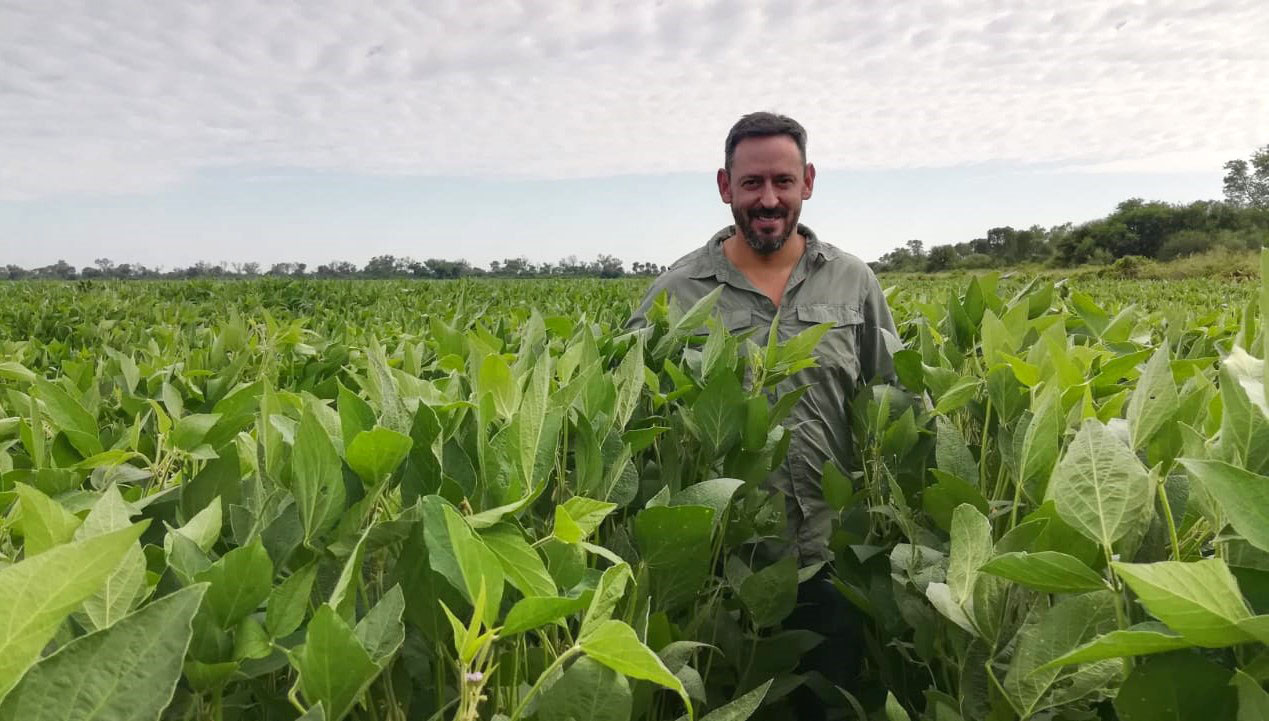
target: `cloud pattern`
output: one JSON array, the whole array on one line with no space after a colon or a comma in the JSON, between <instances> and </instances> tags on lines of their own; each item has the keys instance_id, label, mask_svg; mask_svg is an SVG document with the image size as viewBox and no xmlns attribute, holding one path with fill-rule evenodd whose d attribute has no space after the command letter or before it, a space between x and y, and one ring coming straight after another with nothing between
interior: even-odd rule
<instances>
[{"instance_id":1,"label":"cloud pattern","mask_svg":"<svg viewBox=\"0 0 1269 721\"><path fill-rule=\"evenodd\" d=\"M0 198L9 200L70 194L153 191L200 172L233 169L531 178L587 177L713 169L721 162L722 137L737 116L757 108L788 112L809 127L812 158L822 169L946 167L995 162L1083 170L1207 170L1268 141L1269 9L1262 0L1156 0L1120 3L1068 0L1057 9L993 0L897 3L814 1L801 2L484 0L255 2L251 1L0 0Z\"/></svg>"}]
</instances>

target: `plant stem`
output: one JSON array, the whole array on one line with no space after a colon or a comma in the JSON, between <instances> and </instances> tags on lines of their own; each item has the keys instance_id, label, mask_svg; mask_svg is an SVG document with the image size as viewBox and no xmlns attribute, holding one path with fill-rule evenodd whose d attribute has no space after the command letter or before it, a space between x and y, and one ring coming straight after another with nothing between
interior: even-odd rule
<instances>
[{"instance_id":1,"label":"plant stem","mask_svg":"<svg viewBox=\"0 0 1269 721\"><path fill-rule=\"evenodd\" d=\"M1158 488L1169 533L1170 541L1172 549L1173 560L1180 561L1181 557L1177 532L1166 488L1166 476L1159 480Z\"/></svg>"},{"instance_id":2,"label":"plant stem","mask_svg":"<svg viewBox=\"0 0 1269 721\"><path fill-rule=\"evenodd\" d=\"M549 677L571 657L581 652L580 647L575 645L571 647L555 659L552 663L540 676L521 701L510 717L509 721L519 721L530 699L532 699L540 689L543 682Z\"/></svg>"}]
</instances>

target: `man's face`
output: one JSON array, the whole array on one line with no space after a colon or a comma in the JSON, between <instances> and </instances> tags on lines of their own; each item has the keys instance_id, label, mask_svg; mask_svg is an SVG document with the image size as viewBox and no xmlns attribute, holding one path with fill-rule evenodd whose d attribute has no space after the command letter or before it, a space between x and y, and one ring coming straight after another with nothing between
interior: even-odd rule
<instances>
[{"instance_id":1,"label":"man's face","mask_svg":"<svg viewBox=\"0 0 1269 721\"><path fill-rule=\"evenodd\" d=\"M803 163L796 142L787 135L743 139L735 148L730 174L724 169L718 170L718 185L722 200L731 206L737 227L750 247L759 254L768 255L778 251L796 229L803 201L811 197L814 178L814 166Z\"/></svg>"}]
</instances>

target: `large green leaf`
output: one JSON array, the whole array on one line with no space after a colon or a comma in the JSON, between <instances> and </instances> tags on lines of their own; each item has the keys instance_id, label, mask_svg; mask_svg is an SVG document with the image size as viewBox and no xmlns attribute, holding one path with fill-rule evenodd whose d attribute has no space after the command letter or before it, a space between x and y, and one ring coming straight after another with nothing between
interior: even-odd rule
<instances>
[{"instance_id":1,"label":"large green leaf","mask_svg":"<svg viewBox=\"0 0 1269 721\"><path fill-rule=\"evenodd\" d=\"M286 636L298 629L302 623L307 612L312 591L317 575L317 564L311 563L298 570L270 592L266 612L266 625L274 637Z\"/></svg>"},{"instance_id":2,"label":"large green leaf","mask_svg":"<svg viewBox=\"0 0 1269 721\"><path fill-rule=\"evenodd\" d=\"M937 415L936 420L937 432L935 454L938 469L960 479L976 481L979 477L978 464L971 453L959 428L944 415Z\"/></svg>"},{"instance_id":3,"label":"large green leaf","mask_svg":"<svg viewBox=\"0 0 1269 721\"><path fill-rule=\"evenodd\" d=\"M1136 666L1123 684L1114 700L1114 707L1120 721L1213 721L1217 719L1233 719L1236 712L1237 692L1230 684L1233 672L1201 656L1190 652L1177 652L1151 658Z\"/></svg>"},{"instance_id":4,"label":"large green leaf","mask_svg":"<svg viewBox=\"0 0 1269 721\"><path fill-rule=\"evenodd\" d=\"M1148 564L1112 563L1113 569L1126 582L1149 612L1194 645L1208 647L1222 647L1253 640L1252 636L1238 627L1240 621L1250 618L1251 614L1243 600L1236 581L1223 561L1217 558L1191 562L1165 561Z\"/></svg>"},{"instance_id":5,"label":"large green leaf","mask_svg":"<svg viewBox=\"0 0 1269 721\"><path fill-rule=\"evenodd\" d=\"M171 699L181 674L182 663L192 635L191 622L207 587L199 585L183 589L151 603L108 628L74 640L31 668L0 705L0 721L105 721L109 719L157 719Z\"/></svg>"},{"instance_id":6,"label":"large green leaf","mask_svg":"<svg viewBox=\"0 0 1269 721\"><path fill-rule=\"evenodd\" d=\"M1058 455L1059 436L1064 428L1060 388L1056 382L1047 382L1038 396L1032 418L1023 435L1020 457L1020 478L1028 495L1038 502L1045 492L1045 481L1049 478Z\"/></svg>"},{"instance_id":7,"label":"large green leaf","mask_svg":"<svg viewBox=\"0 0 1269 721\"><path fill-rule=\"evenodd\" d=\"M499 557L481 540L456 510L438 497L424 497L424 535L432 568L443 576L471 603L475 603L483 585L486 602L482 616L491 624L497 618L505 583L505 577Z\"/></svg>"},{"instance_id":8,"label":"large green leaf","mask_svg":"<svg viewBox=\"0 0 1269 721\"><path fill-rule=\"evenodd\" d=\"M1255 474L1224 462L1195 459L1178 459L1188 471L1219 504L1234 528L1251 544L1262 550L1269 551L1269 477Z\"/></svg>"},{"instance_id":9,"label":"large green leaf","mask_svg":"<svg viewBox=\"0 0 1269 721\"><path fill-rule=\"evenodd\" d=\"M708 565L712 550L713 509L702 506L663 506L643 509L635 518L635 537L641 556L651 571L654 597L665 605L671 607L695 597L708 572Z\"/></svg>"},{"instance_id":10,"label":"large green leaf","mask_svg":"<svg viewBox=\"0 0 1269 721\"><path fill-rule=\"evenodd\" d=\"M382 668L386 667L388 660L402 645L405 639L405 629L402 620L405 604L403 592L399 585L394 585L357 624L354 629L354 633L375 664Z\"/></svg>"},{"instance_id":11,"label":"large green leaf","mask_svg":"<svg viewBox=\"0 0 1269 721\"><path fill-rule=\"evenodd\" d=\"M1141 527L1147 519L1144 512L1152 500L1149 474L1129 448L1119 441L1105 426L1095 419L1088 419L1070 444L1053 474L1048 490L1048 498L1052 499L1061 518L1088 538L1108 548L1116 541Z\"/></svg>"},{"instance_id":12,"label":"large green leaf","mask_svg":"<svg viewBox=\"0 0 1269 721\"><path fill-rule=\"evenodd\" d=\"M296 434L292 462L294 476L291 491L295 498L304 532L305 543L312 540L329 527L343 509L345 493L339 456L326 430L312 409L305 408Z\"/></svg>"},{"instance_id":13,"label":"large green leaf","mask_svg":"<svg viewBox=\"0 0 1269 721\"><path fill-rule=\"evenodd\" d=\"M481 530L478 535L498 559L508 581L526 597L537 596L554 596L556 592L555 582L548 572L541 556L524 538L520 530L511 524L505 522Z\"/></svg>"},{"instance_id":14,"label":"large green leaf","mask_svg":"<svg viewBox=\"0 0 1269 721\"><path fill-rule=\"evenodd\" d=\"M1017 646L1006 675L1002 683L1010 703L1024 719L1048 706L1045 698L1065 671L1047 665L1094 637L1111 630L1115 623L1113 594L1109 592L1090 593L1067 597L1036 617L1029 618L1017 634Z\"/></svg>"},{"instance_id":15,"label":"large green leaf","mask_svg":"<svg viewBox=\"0 0 1269 721\"><path fill-rule=\"evenodd\" d=\"M1015 582L1032 589L1053 593L1075 593L1089 591L1105 590L1107 585L1104 579L1076 558L1064 553L1053 551L1030 553L1024 551L1008 553L997 556L982 566L980 570Z\"/></svg>"},{"instance_id":16,"label":"large green leaf","mask_svg":"<svg viewBox=\"0 0 1269 721\"><path fill-rule=\"evenodd\" d=\"M594 660L583 657L576 660L540 699L536 718L543 721L629 721L632 710L632 695L626 677Z\"/></svg>"},{"instance_id":17,"label":"large green leaf","mask_svg":"<svg viewBox=\"0 0 1269 721\"><path fill-rule=\"evenodd\" d=\"M736 699L714 710L702 717L700 721L744 721L752 716L762 703L773 683L774 679L767 681Z\"/></svg>"},{"instance_id":18,"label":"large green leaf","mask_svg":"<svg viewBox=\"0 0 1269 721\"><path fill-rule=\"evenodd\" d=\"M746 577L739 588L739 594L756 628L765 628L773 626L782 621L793 611L797 601L798 579L798 567L795 559L789 556Z\"/></svg>"},{"instance_id":19,"label":"large green leaf","mask_svg":"<svg viewBox=\"0 0 1269 721\"><path fill-rule=\"evenodd\" d=\"M141 523L122 530L59 546L40 555L0 569L0 618L7 619L0 627L0 698L5 695L34 661L68 615L84 601L98 590L140 536L147 524Z\"/></svg>"},{"instance_id":20,"label":"large green leaf","mask_svg":"<svg viewBox=\"0 0 1269 721\"><path fill-rule=\"evenodd\" d=\"M44 403L49 418L58 429L65 433L72 446L85 458L98 454L104 450L99 439L97 421L78 400L74 399L62 388L44 379L37 379L35 383L36 394Z\"/></svg>"},{"instance_id":21,"label":"large green leaf","mask_svg":"<svg viewBox=\"0 0 1269 721\"><path fill-rule=\"evenodd\" d=\"M1235 670L1232 682L1238 693L1238 716L1236 721L1262 721L1269 718L1269 696L1259 682L1240 670Z\"/></svg>"},{"instance_id":22,"label":"large green leaf","mask_svg":"<svg viewBox=\"0 0 1269 721\"><path fill-rule=\"evenodd\" d=\"M714 374L691 407L694 428L700 435L700 439L709 455L718 456L730 449L740 439L744 422L744 394L739 382L732 372L721 371Z\"/></svg>"},{"instance_id":23,"label":"large green leaf","mask_svg":"<svg viewBox=\"0 0 1269 721\"><path fill-rule=\"evenodd\" d=\"M1141 450L1180 409L1180 400L1169 362L1168 346L1162 345L1152 356L1134 390L1128 405L1127 415L1130 425L1133 449Z\"/></svg>"},{"instance_id":24,"label":"large green leaf","mask_svg":"<svg viewBox=\"0 0 1269 721\"><path fill-rule=\"evenodd\" d=\"M327 709L326 718L335 721L344 717L363 690L374 680L380 670L353 631L330 605L322 604L309 623L304 644L289 653L290 660L299 675L297 686L311 706L321 702L323 709Z\"/></svg>"},{"instance_id":25,"label":"large green leaf","mask_svg":"<svg viewBox=\"0 0 1269 721\"><path fill-rule=\"evenodd\" d=\"M632 572L627 564L621 563L613 566L604 571L597 585L593 596L584 615L579 632L579 638L584 638L600 627L603 623L611 618L616 607L625 593L628 584L632 578Z\"/></svg>"},{"instance_id":26,"label":"large green leaf","mask_svg":"<svg viewBox=\"0 0 1269 721\"><path fill-rule=\"evenodd\" d=\"M23 484L16 484L16 492L21 504L21 523L23 538L23 550L26 558L31 558L40 554L47 550L71 540L82 521L60 504L34 487Z\"/></svg>"},{"instance_id":27,"label":"large green leaf","mask_svg":"<svg viewBox=\"0 0 1269 721\"><path fill-rule=\"evenodd\" d=\"M84 602L83 610L94 630L106 628L125 615L132 609L133 605L145 592L146 563L140 543L135 543L127 552L116 568L107 578L102 587ZM128 528L137 510L125 502L116 485L111 485L105 490L94 504L88 515L75 532L75 540L81 540Z\"/></svg>"},{"instance_id":28,"label":"large green leaf","mask_svg":"<svg viewBox=\"0 0 1269 721\"><path fill-rule=\"evenodd\" d=\"M228 630L249 613L253 613L269 596L272 586L273 564L257 536L250 544L231 550L209 568L195 575L195 581L211 583L203 603L206 611L220 628Z\"/></svg>"},{"instance_id":29,"label":"large green leaf","mask_svg":"<svg viewBox=\"0 0 1269 721\"><path fill-rule=\"evenodd\" d=\"M618 620L607 620L591 634L579 642L582 651L595 660L612 669L630 678L646 680L676 691L689 711L690 717L691 702L681 681L668 670L657 655L643 644L630 626Z\"/></svg>"},{"instance_id":30,"label":"large green leaf","mask_svg":"<svg viewBox=\"0 0 1269 721\"><path fill-rule=\"evenodd\" d=\"M586 608L591 602L592 596L587 593L575 598L535 596L521 599L509 611L501 628L500 636L507 637L543 626L549 623L554 623Z\"/></svg>"},{"instance_id":31,"label":"large green leaf","mask_svg":"<svg viewBox=\"0 0 1269 721\"><path fill-rule=\"evenodd\" d=\"M412 440L408 435L382 427L377 427L359 434L346 446L346 457L348 464L358 475L367 486L374 486L384 481L407 457L412 446Z\"/></svg>"},{"instance_id":32,"label":"large green leaf","mask_svg":"<svg viewBox=\"0 0 1269 721\"><path fill-rule=\"evenodd\" d=\"M1105 659L1160 653L1190 647L1191 643L1169 629L1164 624L1156 622L1148 622L1123 630L1116 630L1095 639L1050 662L1046 667L1056 667Z\"/></svg>"}]
</instances>

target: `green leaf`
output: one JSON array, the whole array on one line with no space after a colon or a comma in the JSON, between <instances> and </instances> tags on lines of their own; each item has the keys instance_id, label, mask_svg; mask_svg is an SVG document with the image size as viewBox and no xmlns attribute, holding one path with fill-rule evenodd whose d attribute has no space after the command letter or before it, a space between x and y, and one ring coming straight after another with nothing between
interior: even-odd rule
<instances>
[{"instance_id":1,"label":"green leaf","mask_svg":"<svg viewBox=\"0 0 1269 721\"><path fill-rule=\"evenodd\" d=\"M702 717L701 721L745 721L760 707L766 695L774 682L773 678L727 704L716 709Z\"/></svg>"},{"instance_id":2,"label":"green leaf","mask_svg":"<svg viewBox=\"0 0 1269 721\"><path fill-rule=\"evenodd\" d=\"M691 407L694 424L709 457L716 457L725 453L740 439L744 420L744 394L739 382L732 372L718 372L709 381Z\"/></svg>"},{"instance_id":3,"label":"green leaf","mask_svg":"<svg viewBox=\"0 0 1269 721\"><path fill-rule=\"evenodd\" d=\"M626 678L596 661L583 656L573 663L539 700L536 718L543 721L629 721L632 710L632 694Z\"/></svg>"},{"instance_id":4,"label":"green leaf","mask_svg":"<svg viewBox=\"0 0 1269 721\"><path fill-rule=\"evenodd\" d=\"M223 526L222 499L218 496L185 524L178 528L169 530L165 538L164 549L166 554L170 555L172 550L173 535L180 535L193 542L204 552L209 552L220 537Z\"/></svg>"},{"instance_id":5,"label":"green leaf","mask_svg":"<svg viewBox=\"0 0 1269 721\"><path fill-rule=\"evenodd\" d=\"M1135 455L1097 420L1088 419L1070 444L1053 474L1047 494L1055 503L1059 516L1082 534L1109 549L1115 541L1140 528L1148 519L1146 512L1152 500L1149 474Z\"/></svg>"},{"instance_id":6,"label":"green leaf","mask_svg":"<svg viewBox=\"0 0 1269 721\"><path fill-rule=\"evenodd\" d=\"M0 569L0 618L8 620L0 626L0 699L6 694L35 660L68 615L98 590L143 532L147 524L141 523L119 531L55 547L40 555Z\"/></svg>"},{"instance_id":7,"label":"green leaf","mask_svg":"<svg viewBox=\"0 0 1269 721\"><path fill-rule=\"evenodd\" d=\"M631 568L625 563L609 567L602 575L582 621L579 632L579 638L585 638L612 617L614 610L624 595L628 583L632 578Z\"/></svg>"},{"instance_id":8,"label":"green leaf","mask_svg":"<svg viewBox=\"0 0 1269 721\"><path fill-rule=\"evenodd\" d=\"M357 435L374 427L376 419L374 412L370 405L358 395L347 388L337 379L338 389L337 407L339 415L342 441L345 447L354 440Z\"/></svg>"},{"instance_id":9,"label":"green leaf","mask_svg":"<svg viewBox=\"0 0 1269 721\"><path fill-rule=\"evenodd\" d=\"M202 444L210 431L220 419L220 414L190 414L179 419L174 425L170 435L170 439L174 447L187 452L192 452Z\"/></svg>"},{"instance_id":10,"label":"green leaf","mask_svg":"<svg viewBox=\"0 0 1269 721\"><path fill-rule=\"evenodd\" d=\"M586 539L598 528L605 518L617 508L617 504L578 496L572 496L561 507L566 511L571 521L575 524L580 535L574 543Z\"/></svg>"},{"instance_id":11,"label":"green leaf","mask_svg":"<svg viewBox=\"0 0 1269 721\"><path fill-rule=\"evenodd\" d=\"M555 507L552 535L561 541L568 544L578 544L584 536L581 528L571 516L563 505Z\"/></svg>"},{"instance_id":12,"label":"green leaf","mask_svg":"<svg viewBox=\"0 0 1269 721\"><path fill-rule=\"evenodd\" d=\"M1254 640L1252 636L1238 627L1238 622L1251 617L1234 578L1223 560L1208 559L1194 562L1163 561L1149 564L1113 563L1112 567L1119 576L1124 579L1149 612L1190 642L1199 646L1217 648Z\"/></svg>"},{"instance_id":13,"label":"green leaf","mask_svg":"<svg viewBox=\"0 0 1269 721\"><path fill-rule=\"evenodd\" d=\"M554 596L556 592L555 582L548 572L541 556L524 538L520 530L510 523L500 523L489 528L481 530L478 535L498 559L508 581L526 597L539 596Z\"/></svg>"},{"instance_id":14,"label":"green leaf","mask_svg":"<svg viewBox=\"0 0 1269 721\"><path fill-rule=\"evenodd\" d=\"M936 414L945 415L961 408L968 404L974 397L979 389L981 382L976 378L963 378L939 397L934 410Z\"/></svg>"},{"instance_id":15,"label":"green leaf","mask_svg":"<svg viewBox=\"0 0 1269 721\"><path fill-rule=\"evenodd\" d=\"M1032 419L1023 435L1020 459L1020 478L1030 497L1037 501L1044 496L1045 486L1051 474L1058 455L1058 444L1064 425L1063 420L1060 388L1055 382L1046 382L1034 406Z\"/></svg>"},{"instance_id":16,"label":"green leaf","mask_svg":"<svg viewBox=\"0 0 1269 721\"><path fill-rule=\"evenodd\" d=\"M671 607L695 597L709 572L708 565L712 550L713 509L702 506L667 506L643 509L635 518L635 539L642 558L649 568L652 579L654 598Z\"/></svg>"},{"instance_id":17,"label":"green leaf","mask_svg":"<svg viewBox=\"0 0 1269 721\"><path fill-rule=\"evenodd\" d=\"M304 531L304 543L308 542L328 528L337 518L331 511L342 512L345 500L345 494L341 463L337 451L322 424L311 408L305 408L295 438L292 461L294 476L291 491L295 499Z\"/></svg>"},{"instance_id":18,"label":"green leaf","mask_svg":"<svg viewBox=\"0 0 1269 721\"><path fill-rule=\"evenodd\" d=\"M508 613L501 628L500 636L506 638L551 623L559 621L586 608L591 602L591 594L584 594L576 598L534 596L522 599L515 604Z\"/></svg>"},{"instance_id":19,"label":"green leaf","mask_svg":"<svg viewBox=\"0 0 1269 721\"><path fill-rule=\"evenodd\" d=\"M221 629L228 630L249 613L253 613L269 596L272 587L273 565L258 535L250 544L231 550L209 568L195 575L195 581L210 583L203 606Z\"/></svg>"},{"instance_id":20,"label":"green leaf","mask_svg":"<svg viewBox=\"0 0 1269 721\"><path fill-rule=\"evenodd\" d=\"M885 704L885 712L887 721L911 721L910 717L906 711L898 701L892 692L887 692L887 696Z\"/></svg>"},{"instance_id":21,"label":"green leaf","mask_svg":"<svg viewBox=\"0 0 1269 721\"><path fill-rule=\"evenodd\" d=\"M1073 556L1055 551L1028 553L1024 551L1003 554L995 557L981 567L980 571L1005 578L1032 589L1051 593L1075 593L1107 589L1107 584L1099 575Z\"/></svg>"},{"instance_id":22,"label":"green leaf","mask_svg":"<svg viewBox=\"0 0 1269 721\"><path fill-rule=\"evenodd\" d=\"M36 374L19 363L12 361L0 362L0 379L6 379L16 381L22 383L35 383L38 378Z\"/></svg>"},{"instance_id":23,"label":"green leaf","mask_svg":"<svg viewBox=\"0 0 1269 721\"><path fill-rule=\"evenodd\" d=\"M1180 409L1180 400L1170 366L1168 349L1166 344L1159 347L1148 363L1134 390L1128 405L1127 415L1130 427L1133 448L1139 450L1144 449L1146 445Z\"/></svg>"},{"instance_id":24,"label":"green leaf","mask_svg":"<svg viewBox=\"0 0 1269 721\"><path fill-rule=\"evenodd\" d=\"M308 626L305 643L289 653L289 658L299 675L297 686L310 705L321 703L324 709L330 709L325 718L335 721L342 718L351 708L357 698L381 671L352 630L331 606L323 604L318 609Z\"/></svg>"},{"instance_id":25,"label":"green leaf","mask_svg":"<svg viewBox=\"0 0 1269 721\"><path fill-rule=\"evenodd\" d=\"M482 616L491 623L497 618L505 583L505 577L500 560L466 523L458 512L448 505L442 507L446 545L458 571L457 578L450 575L453 571L436 566L445 551L434 543L432 534L428 532L430 558L433 562L433 568L447 577L463 593L469 603L475 603L484 586L485 604Z\"/></svg>"},{"instance_id":26,"label":"green leaf","mask_svg":"<svg viewBox=\"0 0 1269 721\"><path fill-rule=\"evenodd\" d=\"M743 481L733 478L714 478L690 485L673 494L668 505L673 506L704 506L713 509L715 522L719 523L736 492L745 485Z\"/></svg>"},{"instance_id":27,"label":"green leaf","mask_svg":"<svg viewBox=\"0 0 1269 721\"><path fill-rule=\"evenodd\" d=\"M585 639L579 641L579 646L586 655L608 667L630 678L646 680L676 691L691 714L691 702L681 681L668 670L657 655L640 642L634 630L622 621L607 620Z\"/></svg>"},{"instance_id":28,"label":"green leaf","mask_svg":"<svg viewBox=\"0 0 1269 721\"><path fill-rule=\"evenodd\" d=\"M1125 630L1116 630L1095 639L1048 663L1045 668L1057 667L1112 658L1145 655L1166 652L1191 647L1190 643L1161 623L1155 622L1142 623Z\"/></svg>"},{"instance_id":29,"label":"green leaf","mask_svg":"<svg viewBox=\"0 0 1269 721\"><path fill-rule=\"evenodd\" d=\"M1230 684L1232 672L1199 655L1186 652L1178 652L1148 659L1135 667L1124 682L1114 700L1114 707L1120 721L1213 721L1217 719L1233 719L1236 712L1237 692Z\"/></svg>"},{"instance_id":30,"label":"green leaf","mask_svg":"<svg viewBox=\"0 0 1269 721\"><path fill-rule=\"evenodd\" d=\"M377 427L359 434L346 446L346 458L349 466L354 470L367 486L374 486L384 481L407 458L413 442L409 436L383 427Z\"/></svg>"},{"instance_id":31,"label":"green leaf","mask_svg":"<svg viewBox=\"0 0 1269 721\"><path fill-rule=\"evenodd\" d=\"M54 547L70 541L76 530L82 522L78 517L66 510L63 506L34 487L19 483L16 488L17 495L21 503L21 525L23 537L23 550L26 558L32 558Z\"/></svg>"},{"instance_id":32,"label":"green leaf","mask_svg":"<svg viewBox=\"0 0 1269 721\"><path fill-rule=\"evenodd\" d=\"M84 601L83 609L94 629L106 628L127 614L133 608L133 603L145 593L146 562L141 546L138 542L132 546L99 590ZM128 528L136 510L125 502L116 485L110 485L100 496L79 528L75 531L75 540L81 540Z\"/></svg>"},{"instance_id":33,"label":"green leaf","mask_svg":"<svg viewBox=\"0 0 1269 721\"><path fill-rule=\"evenodd\" d=\"M74 448L85 458L99 454L104 450L98 436L98 426L95 417L60 387L43 379L36 379L35 384L36 395L44 402L49 418L57 428L64 432Z\"/></svg>"},{"instance_id":34,"label":"green leaf","mask_svg":"<svg viewBox=\"0 0 1269 721\"><path fill-rule=\"evenodd\" d=\"M963 606L970 597L980 566L991 558L993 550L991 525L987 518L970 504L962 504L954 510L951 528L951 546L947 574L947 583L956 602Z\"/></svg>"},{"instance_id":35,"label":"green leaf","mask_svg":"<svg viewBox=\"0 0 1269 721\"><path fill-rule=\"evenodd\" d=\"M403 591L399 585L394 585L355 626L354 632L361 644L368 652L373 662L381 668L385 668L390 657L403 645L405 638L405 630L402 618L405 607Z\"/></svg>"},{"instance_id":36,"label":"green leaf","mask_svg":"<svg viewBox=\"0 0 1269 721\"><path fill-rule=\"evenodd\" d=\"M854 494L853 484L850 479L838 469L835 463L831 459L825 460L822 470L822 486L824 499L834 511L840 512L850 505Z\"/></svg>"},{"instance_id":37,"label":"green leaf","mask_svg":"<svg viewBox=\"0 0 1269 721\"><path fill-rule=\"evenodd\" d=\"M1269 477L1258 475L1223 462L1184 458L1178 460L1202 486L1220 505L1234 528L1251 544L1262 550L1269 551Z\"/></svg>"},{"instance_id":38,"label":"green leaf","mask_svg":"<svg viewBox=\"0 0 1269 721\"><path fill-rule=\"evenodd\" d=\"M935 452L937 469L961 479L978 479L980 474L977 462L973 457L959 428L945 416L940 415L935 418L937 431Z\"/></svg>"},{"instance_id":39,"label":"green leaf","mask_svg":"<svg viewBox=\"0 0 1269 721\"><path fill-rule=\"evenodd\" d=\"M157 719L171 699L181 675L182 662L192 635L191 623L206 588L200 585L183 589L151 603L106 629L75 639L31 668L0 705L0 721L87 721L91 719Z\"/></svg>"},{"instance_id":40,"label":"green leaf","mask_svg":"<svg viewBox=\"0 0 1269 721\"><path fill-rule=\"evenodd\" d=\"M739 595L750 615L756 628L766 628L780 623L793 611L797 601L798 577L797 561L791 556L786 556L775 563L750 575L740 584Z\"/></svg>"},{"instance_id":41,"label":"green leaf","mask_svg":"<svg viewBox=\"0 0 1269 721\"><path fill-rule=\"evenodd\" d=\"M1002 686L1017 713L1025 718L1046 707L1044 699L1064 673L1062 669L1049 667L1049 662L1064 655L1094 637L1113 629L1115 622L1113 593L1090 593L1067 597L1036 617L1029 618L1017 634L1017 646Z\"/></svg>"},{"instance_id":42,"label":"green leaf","mask_svg":"<svg viewBox=\"0 0 1269 721\"><path fill-rule=\"evenodd\" d=\"M278 638L286 636L298 629L302 624L308 608L313 586L317 576L317 563L310 563L294 573L270 592L266 613L266 625L273 637Z\"/></svg>"},{"instance_id":43,"label":"green leaf","mask_svg":"<svg viewBox=\"0 0 1269 721\"><path fill-rule=\"evenodd\" d=\"M1235 670L1231 683L1236 687L1238 694L1238 716L1236 721L1262 721L1269 718L1269 695L1255 679L1240 670Z\"/></svg>"},{"instance_id":44,"label":"green leaf","mask_svg":"<svg viewBox=\"0 0 1269 721\"><path fill-rule=\"evenodd\" d=\"M925 490L922 496L922 507L940 529L950 532L952 519L955 508L962 504L967 503L973 506L985 515L990 511L987 501L973 484L938 469L931 469L931 474L939 481Z\"/></svg>"}]
</instances>

